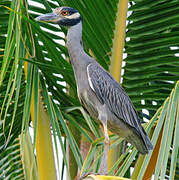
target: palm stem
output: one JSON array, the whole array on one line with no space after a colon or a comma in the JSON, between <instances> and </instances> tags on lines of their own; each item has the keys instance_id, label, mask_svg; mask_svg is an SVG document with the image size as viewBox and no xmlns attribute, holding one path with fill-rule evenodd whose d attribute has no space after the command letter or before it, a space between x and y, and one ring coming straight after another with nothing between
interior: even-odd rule
<instances>
[{"instance_id":1,"label":"palm stem","mask_svg":"<svg viewBox=\"0 0 179 180\"><path fill-rule=\"evenodd\" d=\"M111 63L110 71L115 79L116 79L119 83L121 78L121 74L123 55L123 51L125 39L126 25L127 14L128 6L128 0L120 0L118 4L118 9L116 19L116 28L114 34L113 46L112 50ZM108 154L108 170L112 167L118 157L118 156L122 150L123 146L123 144L121 144L121 147L116 147L115 149L111 149ZM108 133L111 134L111 132Z\"/></svg>"},{"instance_id":2,"label":"palm stem","mask_svg":"<svg viewBox=\"0 0 179 180\"><path fill-rule=\"evenodd\" d=\"M78 165L74 156L72 149L71 149L69 145L69 167L71 179L75 179L76 175L77 177L78 169ZM73 136L76 141L78 146L79 146L80 142L81 139L80 134L78 130L78 129L75 128L73 124L69 124L69 129L70 129Z\"/></svg>"},{"instance_id":3,"label":"palm stem","mask_svg":"<svg viewBox=\"0 0 179 180\"><path fill-rule=\"evenodd\" d=\"M120 177L114 176L110 176L96 175L90 175L83 179L84 180L130 180L127 178Z\"/></svg>"},{"instance_id":4,"label":"palm stem","mask_svg":"<svg viewBox=\"0 0 179 180\"><path fill-rule=\"evenodd\" d=\"M43 106L42 101L40 98L40 92L38 92L39 96L38 110L37 127L36 145L37 161L38 167L38 171L40 178L40 180L48 180L50 179L55 180L56 178L56 173L54 160L52 143L51 136L50 127L50 123L49 118L47 114L44 110ZM35 105L34 98L34 91L32 92L31 111L31 118L33 122L33 125L35 125L35 114L34 103ZM27 77L27 62L24 62L24 70Z\"/></svg>"},{"instance_id":5,"label":"palm stem","mask_svg":"<svg viewBox=\"0 0 179 180\"><path fill-rule=\"evenodd\" d=\"M113 46L112 50L111 63L110 71L115 79L119 82L120 82L121 74L122 65L123 55L123 51L125 39L126 29L127 9L128 11L128 0L120 0L118 4L118 9L116 19L116 28L114 32Z\"/></svg>"}]
</instances>

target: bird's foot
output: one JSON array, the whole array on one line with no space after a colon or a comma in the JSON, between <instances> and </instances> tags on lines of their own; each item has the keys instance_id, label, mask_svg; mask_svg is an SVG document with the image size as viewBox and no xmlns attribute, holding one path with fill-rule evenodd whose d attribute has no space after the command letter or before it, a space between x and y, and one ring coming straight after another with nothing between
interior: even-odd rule
<instances>
[{"instance_id":1,"label":"bird's foot","mask_svg":"<svg viewBox=\"0 0 179 180\"><path fill-rule=\"evenodd\" d=\"M109 147L110 141L106 138L105 137L106 141L104 141L104 154L103 154L100 166L99 173L105 175L107 175L108 169L107 170L108 158Z\"/></svg>"},{"instance_id":2,"label":"bird's foot","mask_svg":"<svg viewBox=\"0 0 179 180\"><path fill-rule=\"evenodd\" d=\"M89 173L85 173L77 180L82 180L86 178L87 176L92 175L102 175L99 173L87 172Z\"/></svg>"},{"instance_id":3,"label":"bird's foot","mask_svg":"<svg viewBox=\"0 0 179 180\"><path fill-rule=\"evenodd\" d=\"M102 163L99 170L99 174L102 175L107 175L107 164L103 165Z\"/></svg>"}]
</instances>

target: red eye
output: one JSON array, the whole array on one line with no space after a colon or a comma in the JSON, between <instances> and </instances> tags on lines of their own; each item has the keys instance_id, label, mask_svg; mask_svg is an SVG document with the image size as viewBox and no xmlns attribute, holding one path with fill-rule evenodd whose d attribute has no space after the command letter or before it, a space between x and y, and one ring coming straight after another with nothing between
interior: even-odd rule
<instances>
[{"instance_id":1,"label":"red eye","mask_svg":"<svg viewBox=\"0 0 179 180\"><path fill-rule=\"evenodd\" d=\"M61 14L62 15L64 16L69 15L69 12L67 11L62 11Z\"/></svg>"}]
</instances>

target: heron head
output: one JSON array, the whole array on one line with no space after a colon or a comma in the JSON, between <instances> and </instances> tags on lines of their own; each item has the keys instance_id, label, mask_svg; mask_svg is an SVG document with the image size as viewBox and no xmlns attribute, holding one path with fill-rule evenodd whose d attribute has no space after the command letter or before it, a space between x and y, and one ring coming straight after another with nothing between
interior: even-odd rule
<instances>
[{"instance_id":1,"label":"heron head","mask_svg":"<svg viewBox=\"0 0 179 180\"><path fill-rule=\"evenodd\" d=\"M48 13L43 15L38 16L36 19L36 21L49 22L50 22L61 25L62 26L73 26L79 23L81 20L82 19L80 14L77 10L70 7L59 7L55 9L54 9L52 13Z\"/></svg>"}]
</instances>

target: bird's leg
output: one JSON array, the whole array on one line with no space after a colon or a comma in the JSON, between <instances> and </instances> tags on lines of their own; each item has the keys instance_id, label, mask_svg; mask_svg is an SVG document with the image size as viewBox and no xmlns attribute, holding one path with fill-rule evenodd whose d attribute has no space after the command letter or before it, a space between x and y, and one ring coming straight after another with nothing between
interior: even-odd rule
<instances>
[{"instance_id":1,"label":"bird's leg","mask_svg":"<svg viewBox=\"0 0 179 180\"><path fill-rule=\"evenodd\" d=\"M107 120L105 123L101 123L103 124L104 132L104 153L103 155L101 164L99 172L101 174L105 174L106 176L107 172L108 157L108 154L110 142L108 134L107 125Z\"/></svg>"}]
</instances>

